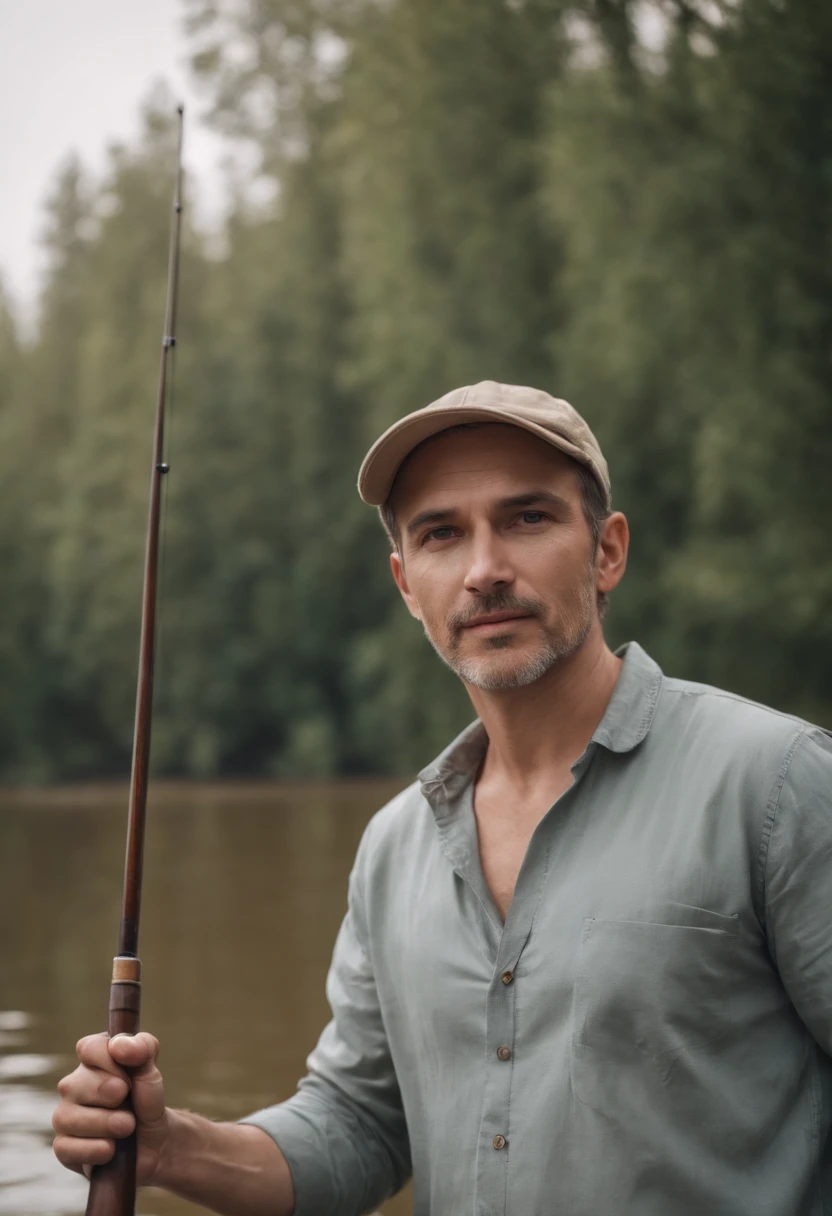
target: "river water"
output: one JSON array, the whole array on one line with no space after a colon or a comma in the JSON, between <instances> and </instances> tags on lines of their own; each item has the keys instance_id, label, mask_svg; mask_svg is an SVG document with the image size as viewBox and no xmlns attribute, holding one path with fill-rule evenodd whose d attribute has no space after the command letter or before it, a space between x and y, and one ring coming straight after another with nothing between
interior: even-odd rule
<instances>
[{"instance_id":1,"label":"river water","mask_svg":"<svg viewBox=\"0 0 832 1216\"><path fill-rule=\"evenodd\" d=\"M153 785L149 801L140 953L144 969L142 1026L159 1036L168 1101L218 1119L233 1119L292 1094L307 1054L328 1016L323 985L334 939L345 908L347 878L359 837L370 815L400 787L393 782L313 785ZM75 1040L104 1026L119 914L126 814L126 788L99 787L0 793L0 1215L72 1216L85 1210L86 1182L58 1166L50 1150L56 1080L73 1066ZM140 1192L138 1216L185 1216L202 1210L156 1190ZM410 1211L409 1190L383 1207L384 1216L403 1216Z\"/></svg>"}]
</instances>

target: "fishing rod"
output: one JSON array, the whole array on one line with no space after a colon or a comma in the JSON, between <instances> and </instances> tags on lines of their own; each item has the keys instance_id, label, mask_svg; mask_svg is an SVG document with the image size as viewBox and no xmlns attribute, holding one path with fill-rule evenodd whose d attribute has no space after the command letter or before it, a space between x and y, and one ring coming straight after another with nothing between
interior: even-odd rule
<instances>
[{"instance_id":1,"label":"fishing rod","mask_svg":"<svg viewBox=\"0 0 832 1216\"><path fill-rule=\"evenodd\" d=\"M176 319L182 207L182 154L184 106L177 106L178 122L177 162L169 250L165 315L154 431L149 510L145 558L136 705L122 909L118 939L118 955L114 958L110 994L108 1028L110 1038L120 1033L135 1035L140 1027L141 984L141 963L137 955L143 866L144 837L151 731L162 480L169 469L164 460L164 434L169 361L176 342ZM93 1168L85 1216L135 1216L137 1138L135 1131L128 1138L115 1140L115 1154L109 1163ZM129 1096L124 1107L130 1108Z\"/></svg>"}]
</instances>

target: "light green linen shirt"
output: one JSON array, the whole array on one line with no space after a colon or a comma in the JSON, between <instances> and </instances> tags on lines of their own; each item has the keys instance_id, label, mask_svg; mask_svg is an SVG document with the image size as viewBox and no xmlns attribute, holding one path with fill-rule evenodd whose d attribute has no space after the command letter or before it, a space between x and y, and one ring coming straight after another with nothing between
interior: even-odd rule
<instances>
[{"instance_id":1,"label":"light green linen shirt","mask_svg":"<svg viewBox=\"0 0 832 1216\"><path fill-rule=\"evenodd\" d=\"M632 642L609 706L584 755L573 765L574 783L551 807L531 839L504 926L482 877L472 799L473 780L488 742L481 724L473 724L410 786L372 819L361 842L350 884L349 909L337 940L327 989L333 1017L313 1052L296 1096L249 1119L271 1134L288 1158L296 1187L296 1216L359 1216L414 1177L416 1216L828 1216L832 1211L832 1059L832 740L820 729L716 689L669 678Z\"/></svg>"}]
</instances>

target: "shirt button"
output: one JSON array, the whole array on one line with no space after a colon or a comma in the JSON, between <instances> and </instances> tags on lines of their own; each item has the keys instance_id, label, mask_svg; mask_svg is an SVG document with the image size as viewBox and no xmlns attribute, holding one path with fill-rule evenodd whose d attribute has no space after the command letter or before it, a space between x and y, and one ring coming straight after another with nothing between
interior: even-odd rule
<instances>
[{"instance_id":1,"label":"shirt button","mask_svg":"<svg viewBox=\"0 0 832 1216\"><path fill-rule=\"evenodd\" d=\"M511 1057L511 1049L506 1045L501 1045L497 1050L497 1056L502 1061L508 1061Z\"/></svg>"},{"instance_id":2,"label":"shirt button","mask_svg":"<svg viewBox=\"0 0 832 1216\"><path fill-rule=\"evenodd\" d=\"M512 971L508 970L502 973L501 978L502 983L507 986L512 982L514 977Z\"/></svg>"},{"instance_id":3,"label":"shirt button","mask_svg":"<svg viewBox=\"0 0 832 1216\"><path fill-rule=\"evenodd\" d=\"M506 1138L501 1134L496 1134L493 1138L492 1143L494 1150L502 1150L506 1145Z\"/></svg>"}]
</instances>

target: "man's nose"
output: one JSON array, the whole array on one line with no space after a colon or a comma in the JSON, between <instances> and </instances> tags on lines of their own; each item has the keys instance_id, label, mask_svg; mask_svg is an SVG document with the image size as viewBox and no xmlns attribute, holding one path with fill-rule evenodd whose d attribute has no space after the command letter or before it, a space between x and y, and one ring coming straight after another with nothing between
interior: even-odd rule
<instances>
[{"instance_id":1,"label":"man's nose","mask_svg":"<svg viewBox=\"0 0 832 1216\"><path fill-rule=\"evenodd\" d=\"M514 582L515 574L505 546L494 532L489 529L474 536L472 544L471 557L465 579L465 589L472 593L485 594L500 586L509 586Z\"/></svg>"}]
</instances>

